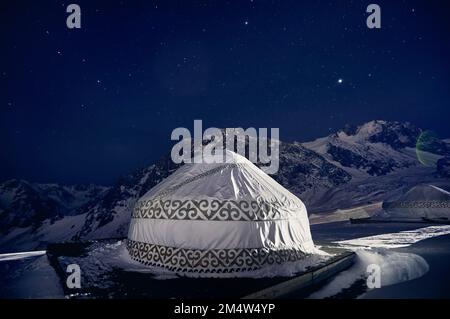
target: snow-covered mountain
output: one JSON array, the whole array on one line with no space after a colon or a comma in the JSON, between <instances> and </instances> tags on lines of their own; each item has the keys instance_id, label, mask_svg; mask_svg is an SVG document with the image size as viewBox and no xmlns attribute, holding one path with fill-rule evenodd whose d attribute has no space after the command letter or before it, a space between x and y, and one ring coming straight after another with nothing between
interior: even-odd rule
<instances>
[{"instance_id":1,"label":"snow-covered mountain","mask_svg":"<svg viewBox=\"0 0 450 319\"><path fill-rule=\"evenodd\" d=\"M398 151L406 147L414 147L414 140L421 133L413 127L407 126L395 126L391 131L385 122L377 121L373 121L358 127L352 127L348 126L334 134L316 140L308 143L304 143L304 146L326 157L329 161L347 168L353 168L357 170L365 172L370 175L384 175L391 172L396 168L408 167L415 164L415 158Z\"/></svg>"},{"instance_id":2,"label":"snow-covered mountain","mask_svg":"<svg viewBox=\"0 0 450 319\"><path fill-rule=\"evenodd\" d=\"M391 122L375 120L357 127L353 126L348 126L334 134L316 140L308 143L304 143L305 147L322 155L332 163L342 167L347 171L354 174L356 170L360 172L364 172L372 176L377 176L389 174L396 170L403 169L413 166L421 165L417 159L417 145L422 135L423 131L409 123ZM431 152L437 155L443 155L450 154L450 148L445 142L435 139L427 139L426 143L420 144L420 152Z\"/></svg>"},{"instance_id":3,"label":"snow-covered mountain","mask_svg":"<svg viewBox=\"0 0 450 319\"><path fill-rule=\"evenodd\" d=\"M439 140L433 135L408 123L374 120L358 126L348 125L334 134L302 144L307 148L321 155L330 163L339 167L352 176L351 180L347 183L334 188L324 189L318 192L307 191L300 196L311 198L309 209L314 212L320 212L372 203L383 200L387 197L405 192L412 187L421 183L428 183L449 184L445 176L448 166L444 160L450 153L450 148L447 140Z\"/></svg>"},{"instance_id":4,"label":"snow-covered mountain","mask_svg":"<svg viewBox=\"0 0 450 319\"><path fill-rule=\"evenodd\" d=\"M305 191L310 190L336 187L340 185L348 183L353 177L343 169L328 161L322 155L308 149L301 144L296 142L292 143L286 143L280 142L280 151L279 155L280 165L278 172L272 177L277 181L296 195L301 196Z\"/></svg>"},{"instance_id":5,"label":"snow-covered mountain","mask_svg":"<svg viewBox=\"0 0 450 319\"><path fill-rule=\"evenodd\" d=\"M170 156L164 156L156 163L146 168L137 171L120 179L114 186L107 190L99 200L92 201L76 210L78 213L86 215L85 220L79 231L75 234L74 238L98 238L121 237L127 234L129 220L135 203L141 196L176 170L180 165L175 164L170 160Z\"/></svg>"},{"instance_id":6,"label":"snow-covered mountain","mask_svg":"<svg viewBox=\"0 0 450 319\"><path fill-rule=\"evenodd\" d=\"M102 186L90 185L62 186L55 184L44 184L32 183L22 180L10 180L0 184L0 231L4 232L8 230L12 227L39 227L43 221L47 220L54 221L71 214L77 208L100 197L107 188Z\"/></svg>"},{"instance_id":7,"label":"snow-covered mountain","mask_svg":"<svg viewBox=\"0 0 450 319\"><path fill-rule=\"evenodd\" d=\"M423 131L408 123L372 121L357 127L348 126L334 134L308 143L292 143L280 142L280 168L273 178L304 201L310 213L318 213L361 205L383 200L388 196L402 192L420 183L448 181L448 161L444 156L450 148L447 142L436 140L425 144L424 152L431 151L438 153L429 155L440 165L429 166L423 165L417 157L416 144ZM10 251L12 246L29 249L43 246L45 242L78 239L121 237L126 235L132 210L138 198L176 170L180 166L173 164L167 154L154 164L119 179L116 184L108 188L92 186L86 187L33 184L23 181L10 181L0 184L0 251Z\"/></svg>"}]
</instances>

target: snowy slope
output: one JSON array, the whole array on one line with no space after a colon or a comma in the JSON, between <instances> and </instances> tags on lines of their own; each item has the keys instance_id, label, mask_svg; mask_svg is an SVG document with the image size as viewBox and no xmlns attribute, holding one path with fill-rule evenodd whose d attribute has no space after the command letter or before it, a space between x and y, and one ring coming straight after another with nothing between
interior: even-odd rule
<instances>
[{"instance_id":1,"label":"snowy slope","mask_svg":"<svg viewBox=\"0 0 450 319\"><path fill-rule=\"evenodd\" d=\"M32 183L22 180L10 180L0 184L0 232L6 231L12 227L38 227L43 221L48 220L55 221L65 216L69 215L77 208L93 200L96 200L106 189L105 187L92 185L64 186L53 184L44 184Z\"/></svg>"},{"instance_id":2,"label":"snowy slope","mask_svg":"<svg viewBox=\"0 0 450 319\"><path fill-rule=\"evenodd\" d=\"M416 149L417 140L421 135L423 131L408 123L380 121L376 120L357 126L347 126L336 133L301 145L323 156L328 162L341 168L352 177L349 182L336 187L313 192L309 190L305 191L300 197L309 204L310 211L317 212L328 211L343 208L355 207L383 200L396 194L401 194L417 184L423 183L434 182L447 185L446 172L448 168L444 156L450 153L447 142L434 140L428 144L422 146L421 155L427 157L428 162L436 165L423 165L418 157ZM434 155L431 151L439 153Z\"/></svg>"},{"instance_id":3,"label":"snowy slope","mask_svg":"<svg viewBox=\"0 0 450 319\"><path fill-rule=\"evenodd\" d=\"M0 252L6 252L30 249L43 248L50 242L66 240L80 230L85 220L85 215L81 215L77 209L104 196L108 188L94 185L85 185L63 186L56 184L44 184L32 183L22 180L10 180L0 184Z\"/></svg>"},{"instance_id":4,"label":"snowy slope","mask_svg":"<svg viewBox=\"0 0 450 319\"><path fill-rule=\"evenodd\" d=\"M410 167L419 163L413 154L405 149L415 147L415 142L420 133L420 131L408 123L402 124L396 122L392 123L384 121L372 121L355 128L346 128L336 133L309 143L304 143L304 146L325 156L329 161L337 163L348 170L353 168L372 176L376 176L385 175L395 170Z\"/></svg>"},{"instance_id":5,"label":"snowy slope","mask_svg":"<svg viewBox=\"0 0 450 319\"><path fill-rule=\"evenodd\" d=\"M80 230L73 238L99 238L122 237L126 236L131 215L135 202L144 194L149 190L171 174L180 166L173 163L168 156L164 156L157 163L122 178L102 196L99 200L93 201L82 207L78 211L86 215L85 221Z\"/></svg>"}]
</instances>

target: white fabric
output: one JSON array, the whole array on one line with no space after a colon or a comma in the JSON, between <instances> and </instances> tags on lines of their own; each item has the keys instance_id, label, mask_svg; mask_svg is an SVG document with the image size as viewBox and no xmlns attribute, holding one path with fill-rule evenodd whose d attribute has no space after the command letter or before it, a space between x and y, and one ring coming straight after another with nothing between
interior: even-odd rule
<instances>
[{"instance_id":1,"label":"white fabric","mask_svg":"<svg viewBox=\"0 0 450 319\"><path fill-rule=\"evenodd\" d=\"M181 187L171 194L172 198L182 199L187 198L192 199L202 197L207 197L219 199L250 200L260 199L267 200L281 200L285 206L305 207L301 200L275 181L252 163L245 158L233 152L226 151L229 159L229 164L236 164L227 167L227 164L220 163L214 164L186 164L180 168L174 173L161 183L157 185L144 195L141 199L147 199L156 197L166 190L195 177L214 169L219 169L225 167L220 173L189 183L189 187Z\"/></svg>"},{"instance_id":2,"label":"white fabric","mask_svg":"<svg viewBox=\"0 0 450 319\"><path fill-rule=\"evenodd\" d=\"M300 199L287 190L245 158L227 150L228 163L203 164L186 164L144 195L137 203L130 226L128 237L136 258L141 258L144 248L138 248L138 242L169 247L210 251L228 249L261 249L268 251L295 250L297 254L311 254L316 251L311 236L306 208ZM177 208L183 206L183 211Z\"/></svg>"},{"instance_id":3,"label":"white fabric","mask_svg":"<svg viewBox=\"0 0 450 319\"><path fill-rule=\"evenodd\" d=\"M305 233L309 233L309 229L304 228L301 221L293 219L288 220L245 222L225 221L166 220L148 219L133 219L131 223L128 238L136 241L171 247L177 247L191 249L203 249L252 248L264 247L271 248L287 248L298 247L305 251L309 251L313 243L311 239L306 238Z\"/></svg>"}]
</instances>

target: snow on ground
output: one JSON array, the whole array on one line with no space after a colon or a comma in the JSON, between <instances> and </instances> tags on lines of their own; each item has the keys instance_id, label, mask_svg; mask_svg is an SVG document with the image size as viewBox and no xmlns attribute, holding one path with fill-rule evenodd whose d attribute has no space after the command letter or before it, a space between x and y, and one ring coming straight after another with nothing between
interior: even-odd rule
<instances>
[{"instance_id":1,"label":"snow on ground","mask_svg":"<svg viewBox=\"0 0 450 319\"><path fill-rule=\"evenodd\" d=\"M417 242L430 238L450 234L450 225L445 225L441 226L431 226L414 230L403 231L396 233L391 233L372 236L336 242L340 245L348 249L363 248L369 249L380 248L385 248L389 249L409 246Z\"/></svg>"},{"instance_id":2,"label":"snow on ground","mask_svg":"<svg viewBox=\"0 0 450 319\"><path fill-rule=\"evenodd\" d=\"M381 287L383 287L418 278L424 275L429 269L427 262L420 256L415 254L384 251L373 252L373 251L360 250L356 252L357 258L356 262L351 268L340 273L328 284L318 291L310 295L309 298L314 299L321 299L334 296L349 288L357 282L362 280L364 285L367 275L367 270L369 265L379 265L381 272Z\"/></svg>"},{"instance_id":3,"label":"snow on ground","mask_svg":"<svg viewBox=\"0 0 450 319\"><path fill-rule=\"evenodd\" d=\"M46 247L48 243L53 243L66 241L76 234L81 228L84 222L86 213L81 215L69 216L54 222L47 220L36 231L31 227L17 228L5 235L0 237L0 252L15 252L25 250L41 249Z\"/></svg>"},{"instance_id":4,"label":"snow on ground","mask_svg":"<svg viewBox=\"0 0 450 319\"><path fill-rule=\"evenodd\" d=\"M44 251L36 251L26 252L16 253L0 254L0 262L3 261L8 261L22 259L27 258L44 255L46 253L45 249Z\"/></svg>"},{"instance_id":5,"label":"snow on ground","mask_svg":"<svg viewBox=\"0 0 450 319\"><path fill-rule=\"evenodd\" d=\"M430 266L422 256L406 251L398 251L399 248L407 248L419 242L450 234L450 226L446 225L440 226L432 226L416 229L356 238L334 242L341 247L355 251L357 255L357 259L354 265L347 270L340 273L329 283L316 292L309 296L309 298L321 298L332 297L340 294L354 286L360 286L360 291L357 295L362 295L368 290L366 282L368 275L368 265L374 265L379 266L381 285L382 289L392 285L410 281L422 277L430 270Z\"/></svg>"},{"instance_id":6,"label":"snow on ground","mask_svg":"<svg viewBox=\"0 0 450 319\"><path fill-rule=\"evenodd\" d=\"M74 263L80 264L85 276L90 276L89 282L96 282L95 278L100 276L114 269L121 269L125 271L134 272L147 273L155 279L170 279L184 277L196 278L201 276L195 273L178 273L159 267L152 267L144 265L131 259L126 248L125 241L119 241L109 244L99 243L90 248L88 257L59 257L63 265ZM290 277L309 268L325 262L333 256L318 249L315 249L315 254L308 256L301 260L294 262L288 262L281 265L276 264L267 266L255 271L244 272L236 273L212 274L211 277L218 278L270 278L279 276L286 277Z\"/></svg>"},{"instance_id":7,"label":"snow on ground","mask_svg":"<svg viewBox=\"0 0 450 319\"><path fill-rule=\"evenodd\" d=\"M27 255L27 258L23 258L5 261L0 262L0 299L7 299L19 298L21 299L64 298L64 293L61 287L59 278L49 263L46 255L34 256Z\"/></svg>"},{"instance_id":8,"label":"snow on ground","mask_svg":"<svg viewBox=\"0 0 450 319\"><path fill-rule=\"evenodd\" d=\"M362 297L366 298L437 297L441 298L450 296L450 277L447 272L450 266L450 226L446 225L432 226L420 228L413 224L381 224L354 225L346 222L328 224L312 225L313 236L318 242L331 241L342 247L356 251L357 257L355 264L335 277L326 285L309 297L314 298L322 298L340 296L346 298ZM30 252L0 255L0 283L1 289L0 298L64 298L59 279L42 251ZM130 259L124 241L113 241L106 244L100 242L91 247L87 257L61 257L61 266L74 262L79 263L82 270L82 285L94 283L94 287L103 288L115 283L109 281L114 278L106 275L118 267L126 272L146 272L157 280L179 278L179 276L164 269L148 268ZM381 270L381 289L368 289L366 284L367 268L371 264L379 265ZM298 265L298 270L321 261L317 259L308 259ZM270 276L271 270L266 268L259 273L261 277ZM292 271L291 266L285 269ZM287 271L285 275L293 275ZM348 293L349 288L353 293Z\"/></svg>"},{"instance_id":9,"label":"snow on ground","mask_svg":"<svg viewBox=\"0 0 450 319\"><path fill-rule=\"evenodd\" d=\"M390 299L400 298L405 299L419 298L422 299L426 298L441 299L448 299L450 295L450 278L449 274L450 264L450 235L445 235L427 239L416 243L405 248L395 249L399 252L406 252L418 255L425 259L429 267L429 271L422 276L413 280L405 281L394 285L382 286L381 289L370 289L357 298L371 299L375 298Z\"/></svg>"},{"instance_id":10,"label":"snow on ground","mask_svg":"<svg viewBox=\"0 0 450 319\"><path fill-rule=\"evenodd\" d=\"M129 227L129 223L131 218L131 213L133 210L136 199L132 198L133 199L124 200L121 205L116 206L111 214L114 214L114 219L110 222L103 226L99 226L97 220L91 225L94 230L89 233L84 239L90 240L91 239L100 239L116 237L121 237L126 236Z\"/></svg>"}]
</instances>

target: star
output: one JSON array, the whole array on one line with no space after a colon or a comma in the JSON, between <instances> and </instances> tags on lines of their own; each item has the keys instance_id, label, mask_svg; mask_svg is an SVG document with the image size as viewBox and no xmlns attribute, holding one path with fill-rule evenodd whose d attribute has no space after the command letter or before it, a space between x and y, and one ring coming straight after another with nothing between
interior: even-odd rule
<instances>
[{"instance_id":1,"label":"star","mask_svg":"<svg viewBox=\"0 0 450 319\"><path fill-rule=\"evenodd\" d=\"M341 78L339 78L337 82L338 84L342 84L343 83L343 79Z\"/></svg>"},{"instance_id":2,"label":"star","mask_svg":"<svg viewBox=\"0 0 450 319\"><path fill-rule=\"evenodd\" d=\"M248 25L249 22L248 21L244 21L244 24L247 25Z\"/></svg>"}]
</instances>

